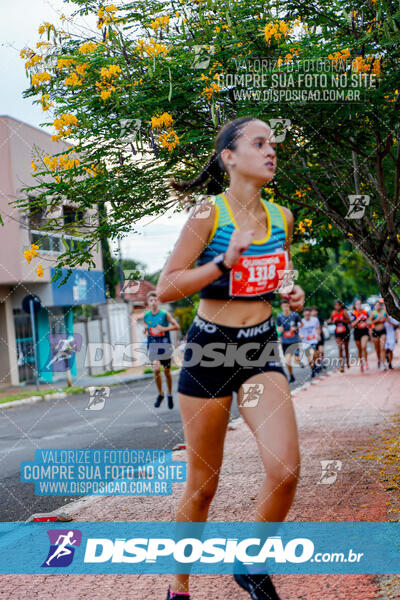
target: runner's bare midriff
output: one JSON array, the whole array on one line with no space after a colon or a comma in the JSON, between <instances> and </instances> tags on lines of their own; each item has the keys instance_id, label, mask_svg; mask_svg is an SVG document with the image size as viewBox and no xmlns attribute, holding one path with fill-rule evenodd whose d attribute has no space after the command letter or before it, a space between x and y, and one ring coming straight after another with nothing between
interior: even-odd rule
<instances>
[{"instance_id":1,"label":"runner's bare midriff","mask_svg":"<svg viewBox=\"0 0 400 600\"><path fill-rule=\"evenodd\" d=\"M263 300L254 300L250 301L246 300L231 300L209 299L201 298L199 304L198 315L206 320L228 327L238 327L255 325L269 318L272 312L271 304Z\"/></svg>"}]
</instances>

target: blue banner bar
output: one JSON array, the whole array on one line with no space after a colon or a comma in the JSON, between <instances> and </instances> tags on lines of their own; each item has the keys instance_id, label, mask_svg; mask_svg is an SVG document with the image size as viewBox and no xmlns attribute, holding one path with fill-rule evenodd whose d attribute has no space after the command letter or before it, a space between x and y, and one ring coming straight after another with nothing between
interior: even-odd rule
<instances>
[{"instance_id":1,"label":"blue banner bar","mask_svg":"<svg viewBox=\"0 0 400 600\"><path fill-rule=\"evenodd\" d=\"M370 522L315 522L255 523L213 522L207 523L133 522L81 522L56 524L3 522L0 526L0 574L166 574L181 573L204 574L230 574L234 572L262 572L286 574L400 574L400 523Z\"/></svg>"}]
</instances>

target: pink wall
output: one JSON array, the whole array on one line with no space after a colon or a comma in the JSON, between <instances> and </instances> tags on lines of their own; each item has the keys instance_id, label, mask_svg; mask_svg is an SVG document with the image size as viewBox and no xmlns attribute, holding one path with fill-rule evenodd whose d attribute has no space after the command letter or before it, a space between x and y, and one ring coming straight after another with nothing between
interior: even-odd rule
<instances>
[{"instance_id":1,"label":"pink wall","mask_svg":"<svg viewBox=\"0 0 400 600\"><path fill-rule=\"evenodd\" d=\"M32 175L31 163L34 153L35 146L46 154L52 155L66 150L69 146L63 142L53 142L50 135L35 127L28 125L9 116L0 116L0 209L5 223L5 227L0 226L0 283L15 283L19 281L43 283L50 280L50 267L56 264L56 255L44 253L28 264L23 255L23 250L30 246L29 231L23 223L22 214L8 203L17 197L21 197L20 189L35 184L35 180ZM97 253L93 256L96 263L96 269L102 270L101 253ZM44 270L44 276L39 279L36 273L36 267L39 261ZM4 213L11 215L4 218Z\"/></svg>"}]
</instances>

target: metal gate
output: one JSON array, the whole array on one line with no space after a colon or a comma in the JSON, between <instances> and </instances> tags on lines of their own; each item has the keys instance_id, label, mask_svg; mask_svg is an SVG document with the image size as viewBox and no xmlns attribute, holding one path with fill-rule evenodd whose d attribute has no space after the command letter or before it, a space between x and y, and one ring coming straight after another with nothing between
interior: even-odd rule
<instances>
[{"instance_id":1,"label":"metal gate","mask_svg":"<svg viewBox=\"0 0 400 600\"><path fill-rule=\"evenodd\" d=\"M34 353L32 331L30 319L30 315L23 312L19 310L14 310L14 318L16 338L17 358L19 381L22 382L30 383L35 381L35 374Z\"/></svg>"}]
</instances>

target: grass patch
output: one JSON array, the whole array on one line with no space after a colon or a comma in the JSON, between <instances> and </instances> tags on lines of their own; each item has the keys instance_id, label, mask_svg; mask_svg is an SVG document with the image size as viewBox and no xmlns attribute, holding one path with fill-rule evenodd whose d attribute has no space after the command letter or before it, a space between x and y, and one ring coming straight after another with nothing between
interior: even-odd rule
<instances>
[{"instance_id":1,"label":"grass patch","mask_svg":"<svg viewBox=\"0 0 400 600\"><path fill-rule=\"evenodd\" d=\"M143 374L153 373L153 369L151 367L147 367L143 370ZM175 365L171 365L170 370L173 371L179 370L180 367ZM161 370L163 370L163 366L161 364Z\"/></svg>"},{"instance_id":2,"label":"grass patch","mask_svg":"<svg viewBox=\"0 0 400 600\"><path fill-rule=\"evenodd\" d=\"M93 375L93 377L101 377L114 375L126 371L126 369L121 369L117 370L111 370L104 373L100 374Z\"/></svg>"},{"instance_id":3,"label":"grass patch","mask_svg":"<svg viewBox=\"0 0 400 600\"><path fill-rule=\"evenodd\" d=\"M60 388L49 388L51 389L37 391L33 390L28 391L18 392L14 394L5 395L0 397L0 404L7 403L27 398L34 396L39 396L43 398L46 395L54 393L59 392ZM61 391L66 393L69 395L82 393L86 393L85 388L76 386L66 387L61 388Z\"/></svg>"}]
</instances>

